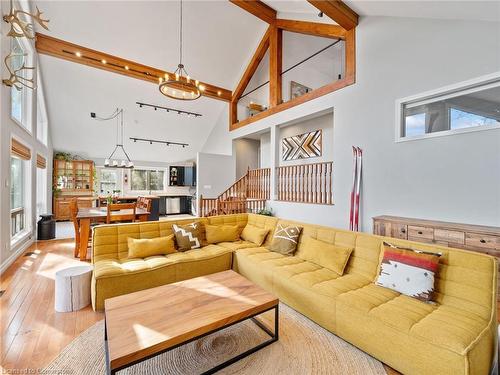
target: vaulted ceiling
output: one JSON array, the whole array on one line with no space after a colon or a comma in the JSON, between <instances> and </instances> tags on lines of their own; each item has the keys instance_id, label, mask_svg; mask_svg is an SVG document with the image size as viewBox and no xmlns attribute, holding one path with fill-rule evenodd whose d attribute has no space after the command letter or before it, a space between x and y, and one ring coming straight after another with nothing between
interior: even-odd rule
<instances>
[{"instance_id":1,"label":"vaulted ceiling","mask_svg":"<svg viewBox=\"0 0 500 375\"><path fill-rule=\"evenodd\" d=\"M102 116L110 115L116 107L125 108L125 146L134 160L175 162L192 159L202 146L220 116L224 114L227 104L213 99L202 98L193 102L182 102L164 98L153 84L47 56L41 54L40 61L54 149L73 152L85 157L107 157L112 150L115 140L115 123L93 121L88 113L95 112ZM63 1L40 1L36 3L51 20L48 35L157 68L173 71L179 61L178 39L179 35L179 1ZM267 24L227 1L184 1L184 42L183 61L192 77L232 90L237 84L247 64L266 29ZM470 1L451 2L383 1L345 1L361 15L417 16L435 18L499 20L498 3ZM331 23L327 17L317 18L318 10L305 1L274 1L264 1L277 10L280 17ZM201 113L202 117L194 118L138 107L136 100ZM183 148L134 143L128 140L130 136L190 143L190 147Z\"/></svg>"}]
</instances>

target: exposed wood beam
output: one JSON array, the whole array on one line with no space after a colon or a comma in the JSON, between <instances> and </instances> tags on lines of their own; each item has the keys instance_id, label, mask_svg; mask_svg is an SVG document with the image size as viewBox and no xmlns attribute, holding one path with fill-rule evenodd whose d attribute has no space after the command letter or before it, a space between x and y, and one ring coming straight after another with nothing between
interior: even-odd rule
<instances>
[{"instance_id":1,"label":"exposed wood beam","mask_svg":"<svg viewBox=\"0 0 500 375\"><path fill-rule=\"evenodd\" d=\"M260 42L253 56L237 86L233 93L233 100L237 100L240 98L258 67L264 56L269 47L269 40L272 26L269 26L266 32Z\"/></svg>"},{"instance_id":2,"label":"exposed wood beam","mask_svg":"<svg viewBox=\"0 0 500 375\"><path fill-rule=\"evenodd\" d=\"M230 0L230 2L238 6L248 12L268 23L273 23L276 19L277 12L272 8L266 4L259 0Z\"/></svg>"},{"instance_id":3,"label":"exposed wood beam","mask_svg":"<svg viewBox=\"0 0 500 375\"><path fill-rule=\"evenodd\" d=\"M269 40L270 57L269 70L270 93L269 98L269 106L274 107L282 103L282 80L281 76L282 68L282 30L277 28L276 23L270 26L271 30Z\"/></svg>"},{"instance_id":4,"label":"exposed wood beam","mask_svg":"<svg viewBox=\"0 0 500 375\"><path fill-rule=\"evenodd\" d=\"M36 48L39 53L57 57L66 60L104 70L124 75L130 77L158 84L160 76L164 78L165 74L173 75L173 73L165 71L98 51L48 36L37 32L36 37ZM205 88L202 92L203 96L225 101L231 101L232 97L232 91L200 81Z\"/></svg>"},{"instance_id":5,"label":"exposed wood beam","mask_svg":"<svg viewBox=\"0 0 500 375\"><path fill-rule=\"evenodd\" d=\"M336 25L304 21L277 19L276 24L278 28L287 31L316 36L339 39L345 39L346 31L343 27Z\"/></svg>"},{"instance_id":6,"label":"exposed wood beam","mask_svg":"<svg viewBox=\"0 0 500 375\"><path fill-rule=\"evenodd\" d=\"M310 3L346 30L350 30L356 27L358 23L359 16L350 8L346 4L341 1L337 0L308 0L309 4Z\"/></svg>"},{"instance_id":7,"label":"exposed wood beam","mask_svg":"<svg viewBox=\"0 0 500 375\"><path fill-rule=\"evenodd\" d=\"M355 80L356 61L355 44L355 29L353 29L348 31L346 35L345 46L345 62L346 60L345 69L345 78Z\"/></svg>"}]
</instances>

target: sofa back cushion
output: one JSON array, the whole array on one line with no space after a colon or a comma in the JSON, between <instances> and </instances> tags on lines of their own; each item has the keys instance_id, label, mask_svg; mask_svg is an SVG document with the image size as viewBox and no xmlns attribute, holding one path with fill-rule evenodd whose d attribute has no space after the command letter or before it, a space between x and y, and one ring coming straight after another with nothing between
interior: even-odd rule
<instances>
[{"instance_id":1,"label":"sofa back cushion","mask_svg":"<svg viewBox=\"0 0 500 375\"><path fill-rule=\"evenodd\" d=\"M183 225L188 224L194 221L201 223L200 237L201 237L202 246L206 245L206 236L204 227L207 222L207 218L199 218L193 219L189 219L170 221L160 221L122 224L100 225L93 228L93 240L92 263L104 259L124 259L128 258L128 238L153 238L173 235L172 224Z\"/></svg>"},{"instance_id":2,"label":"sofa back cushion","mask_svg":"<svg viewBox=\"0 0 500 375\"><path fill-rule=\"evenodd\" d=\"M236 225L238 228L238 237L240 236L243 230L247 223L247 214L246 213L242 214L232 214L228 215L212 216L207 218L207 224L212 225Z\"/></svg>"}]
</instances>

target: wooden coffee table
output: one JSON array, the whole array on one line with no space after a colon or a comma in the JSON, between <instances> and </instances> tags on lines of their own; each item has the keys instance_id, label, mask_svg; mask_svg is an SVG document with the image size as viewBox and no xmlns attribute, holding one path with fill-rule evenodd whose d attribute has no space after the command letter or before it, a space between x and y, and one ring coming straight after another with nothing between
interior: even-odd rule
<instances>
[{"instance_id":1,"label":"wooden coffee table","mask_svg":"<svg viewBox=\"0 0 500 375\"><path fill-rule=\"evenodd\" d=\"M204 374L211 374L222 369L278 340L279 334L279 300L274 296L233 271L226 271L141 291L105 300L105 340L107 373L112 374L140 362L246 320L251 319L270 336L268 340L208 370ZM274 332L256 319L257 315L274 309Z\"/></svg>"}]
</instances>

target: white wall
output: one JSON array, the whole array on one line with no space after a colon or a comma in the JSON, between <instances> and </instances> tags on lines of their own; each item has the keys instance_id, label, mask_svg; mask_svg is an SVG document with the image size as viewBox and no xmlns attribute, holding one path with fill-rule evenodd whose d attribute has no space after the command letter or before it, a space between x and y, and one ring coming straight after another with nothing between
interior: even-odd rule
<instances>
[{"instance_id":1,"label":"white wall","mask_svg":"<svg viewBox=\"0 0 500 375\"><path fill-rule=\"evenodd\" d=\"M47 146L37 140L37 98L36 91L32 91L31 100L32 104L31 123L31 132L27 131L12 120L10 116L10 88L1 83L0 94L0 118L1 122L0 135L0 274L21 254L23 250L33 242L36 236L36 196L37 192L36 185L36 158L37 152L47 158L47 208L51 213L52 157L51 136L49 130ZM13 136L31 149L31 160L26 178L31 182L28 200L31 207L29 215L26 219L27 226L31 228L30 232L14 245L11 245L10 230L10 168L11 140ZM1 72L2 78L8 77L8 72L3 63L4 58L10 51L10 38L5 36L9 29L9 25L2 21L0 41ZM0 5L0 14L6 14L9 10L9 3L2 1ZM37 66L38 60L35 53L33 66ZM15 2L15 6L19 9L19 5ZM30 6L25 3L24 7Z\"/></svg>"},{"instance_id":2,"label":"white wall","mask_svg":"<svg viewBox=\"0 0 500 375\"><path fill-rule=\"evenodd\" d=\"M482 22L381 17L365 17L360 20L356 35L357 51L356 84L228 133L227 117L212 132L219 135L203 147L214 151L227 149L226 138L237 138L334 107L334 120L335 135L333 140L334 180L334 206L326 206L270 202L276 214L281 217L346 228L348 224L349 196L351 185L352 152L351 145L358 145L364 149L364 162L361 209L361 223L363 231L371 231L371 217L383 214L500 226L500 129L395 144L395 100L404 97L494 72L500 70L500 23Z\"/></svg>"},{"instance_id":3,"label":"white wall","mask_svg":"<svg viewBox=\"0 0 500 375\"><path fill-rule=\"evenodd\" d=\"M260 136L260 168L270 168L271 164L271 136L270 132L266 132Z\"/></svg>"},{"instance_id":4,"label":"white wall","mask_svg":"<svg viewBox=\"0 0 500 375\"><path fill-rule=\"evenodd\" d=\"M203 195L206 198L215 198L235 182L235 158L231 155L225 155L205 153L198 153L197 158L197 196Z\"/></svg>"},{"instance_id":5,"label":"white wall","mask_svg":"<svg viewBox=\"0 0 500 375\"><path fill-rule=\"evenodd\" d=\"M233 146L235 158L236 166L236 179L238 179L247 173L248 168L255 169L259 168L260 148L260 140L242 138L240 139L234 140Z\"/></svg>"}]
</instances>

